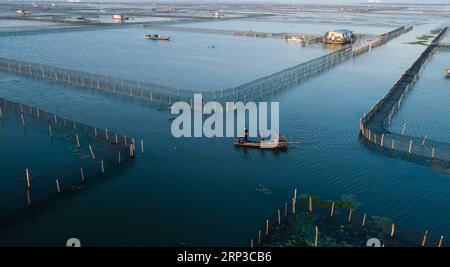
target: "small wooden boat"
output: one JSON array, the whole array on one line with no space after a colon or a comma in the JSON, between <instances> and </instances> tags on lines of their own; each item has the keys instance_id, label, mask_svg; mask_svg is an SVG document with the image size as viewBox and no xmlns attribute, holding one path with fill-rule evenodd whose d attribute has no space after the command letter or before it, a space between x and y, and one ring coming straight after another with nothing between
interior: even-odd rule
<instances>
[{"instance_id":1,"label":"small wooden boat","mask_svg":"<svg viewBox=\"0 0 450 267\"><path fill-rule=\"evenodd\" d=\"M285 138L279 139L277 132L274 136L273 140L259 140L251 141L249 140L245 141L244 137L238 138L237 137L234 141L234 145L240 147L246 147L264 149L276 149L287 148L289 141Z\"/></svg>"},{"instance_id":2,"label":"small wooden boat","mask_svg":"<svg viewBox=\"0 0 450 267\"><path fill-rule=\"evenodd\" d=\"M243 138L237 138L239 139L235 139L234 144L235 146L242 147L258 148L263 149L274 149L287 148L288 144L288 140L281 140L277 142L273 141L260 141L262 140L256 141L249 141L245 142Z\"/></svg>"},{"instance_id":3,"label":"small wooden boat","mask_svg":"<svg viewBox=\"0 0 450 267\"><path fill-rule=\"evenodd\" d=\"M450 69L447 69L444 71L445 77L450 78Z\"/></svg>"},{"instance_id":4,"label":"small wooden boat","mask_svg":"<svg viewBox=\"0 0 450 267\"><path fill-rule=\"evenodd\" d=\"M153 34L149 34L145 35L146 38L150 40L161 40L170 41L171 37L166 36L162 36L155 34L151 35Z\"/></svg>"}]
</instances>

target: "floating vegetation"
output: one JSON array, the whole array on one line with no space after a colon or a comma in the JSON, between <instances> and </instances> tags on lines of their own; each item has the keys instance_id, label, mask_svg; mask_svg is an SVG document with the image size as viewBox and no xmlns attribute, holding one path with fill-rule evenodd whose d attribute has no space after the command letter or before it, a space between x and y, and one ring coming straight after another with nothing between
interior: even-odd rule
<instances>
[{"instance_id":1,"label":"floating vegetation","mask_svg":"<svg viewBox=\"0 0 450 267\"><path fill-rule=\"evenodd\" d=\"M263 185L262 186L261 184L257 186L255 190L258 192L265 194L265 195L272 194L272 191Z\"/></svg>"},{"instance_id":2,"label":"floating vegetation","mask_svg":"<svg viewBox=\"0 0 450 267\"><path fill-rule=\"evenodd\" d=\"M430 237L427 232L419 233L396 227L392 220L386 217L374 216L355 212L355 208L360 205L353 195L343 195L341 201L322 201L319 197L302 195L296 199L296 190L291 205L285 204L282 209L278 209L273 219L265 222L263 230L259 230L257 238L251 240L251 246L278 247L363 247L374 244L372 240L379 241L381 246L403 247L420 246L443 246L443 238Z\"/></svg>"},{"instance_id":3,"label":"floating vegetation","mask_svg":"<svg viewBox=\"0 0 450 267\"><path fill-rule=\"evenodd\" d=\"M422 45L427 46L427 45L426 41L416 41L412 42L407 42L404 44L418 45Z\"/></svg>"},{"instance_id":4,"label":"floating vegetation","mask_svg":"<svg viewBox=\"0 0 450 267\"><path fill-rule=\"evenodd\" d=\"M444 28L436 28L438 29L431 30L430 33L435 35L440 33L443 29Z\"/></svg>"}]
</instances>

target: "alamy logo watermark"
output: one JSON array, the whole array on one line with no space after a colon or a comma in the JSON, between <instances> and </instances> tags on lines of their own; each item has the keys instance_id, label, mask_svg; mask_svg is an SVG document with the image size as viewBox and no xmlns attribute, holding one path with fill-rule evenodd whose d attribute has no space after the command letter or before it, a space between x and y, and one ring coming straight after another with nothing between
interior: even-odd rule
<instances>
[{"instance_id":1,"label":"alamy logo watermark","mask_svg":"<svg viewBox=\"0 0 450 267\"><path fill-rule=\"evenodd\" d=\"M171 127L171 131L173 136L178 138L183 137L244 137L248 132L248 137L257 137L259 133L262 138L278 138L279 128L279 102L270 102L270 110L267 102L249 102L245 103L241 102L226 102L224 108L220 102L203 102L202 94L195 94L193 104L181 101L173 104L171 108L171 114L178 115L172 122ZM270 122L267 118L270 111Z\"/></svg>"}]
</instances>

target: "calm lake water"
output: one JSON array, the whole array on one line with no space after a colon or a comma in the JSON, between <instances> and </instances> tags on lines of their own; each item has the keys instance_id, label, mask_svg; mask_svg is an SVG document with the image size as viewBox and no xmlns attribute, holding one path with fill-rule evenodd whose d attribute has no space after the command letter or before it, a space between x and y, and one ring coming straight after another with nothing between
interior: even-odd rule
<instances>
[{"instance_id":1,"label":"calm lake water","mask_svg":"<svg viewBox=\"0 0 450 267\"><path fill-rule=\"evenodd\" d=\"M427 138L444 142L450 142L450 106L448 102L450 98L450 80L444 76L444 70L447 68L450 61L450 51L441 50L436 52L431 61L426 66L419 80L413 89L408 95L399 112L394 118L391 128L395 132L401 133L403 124L406 123L405 133L412 136L421 137L427 136Z\"/></svg>"},{"instance_id":2,"label":"calm lake water","mask_svg":"<svg viewBox=\"0 0 450 267\"><path fill-rule=\"evenodd\" d=\"M246 245L266 219L288 200L295 186L300 192L319 196L323 199L339 199L344 195L353 195L360 204L359 209L374 215L389 217L400 227L407 227L419 231L429 228L431 235L450 235L450 177L446 172L399 159L387 157L367 149L358 142L359 118L386 93L423 50L425 46L405 44L436 26L425 25L384 45L334 68L303 84L287 91L272 100L280 102L280 126L282 133L291 140L300 141L283 152L235 149L230 138L173 138L170 131L170 114L120 97L106 97L97 93L3 73L0 74L0 93L2 97L34 105L81 122L106 128L145 140L146 154L137 156L133 163L105 177L93 180L82 190L50 201L33 215L2 231L0 237L0 245L64 245L68 237L78 237L84 245ZM149 43L142 39L144 29L129 29L15 37L1 43L0 56L22 59L122 77L154 81L177 86L213 88L232 86L324 54L324 49L289 46L277 40L175 32L175 43ZM256 190L262 184L271 192L266 194ZM216 43L216 49L208 53L207 45ZM422 116L435 116L432 111ZM437 91L429 90L430 97Z\"/></svg>"},{"instance_id":3,"label":"calm lake water","mask_svg":"<svg viewBox=\"0 0 450 267\"><path fill-rule=\"evenodd\" d=\"M154 33L156 30L139 27L113 29L38 35L18 36L0 44L0 57L13 58L95 73L114 76L122 78L152 82L179 88L201 90L214 90L230 88L323 55L330 52L318 45L307 48L287 43L283 40L245 37L237 38L230 36L183 32L157 31L158 34L172 36L175 40L168 42L156 42L145 39L145 34ZM212 44L216 48L209 48Z\"/></svg>"}]
</instances>

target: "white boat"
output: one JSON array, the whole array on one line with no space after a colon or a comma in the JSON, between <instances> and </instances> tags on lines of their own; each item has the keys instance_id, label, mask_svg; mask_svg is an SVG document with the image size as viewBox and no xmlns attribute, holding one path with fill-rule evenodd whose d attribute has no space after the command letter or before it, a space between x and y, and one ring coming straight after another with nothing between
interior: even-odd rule
<instances>
[{"instance_id":1,"label":"white boat","mask_svg":"<svg viewBox=\"0 0 450 267\"><path fill-rule=\"evenodd\" d=\"M288 36L290 37L286 37L286 41L299 42L303 42L303 39L301 37L297 36Z\"/></svg>"}]
</instances>

